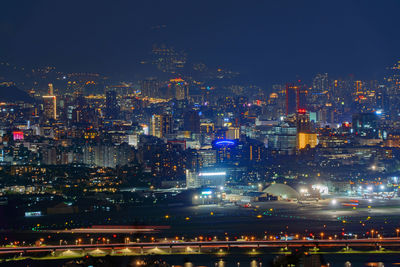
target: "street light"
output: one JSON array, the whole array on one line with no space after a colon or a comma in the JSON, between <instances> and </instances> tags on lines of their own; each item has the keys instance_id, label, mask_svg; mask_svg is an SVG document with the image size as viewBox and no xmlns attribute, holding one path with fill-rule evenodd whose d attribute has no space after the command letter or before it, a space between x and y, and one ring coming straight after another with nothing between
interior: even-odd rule
<instances>
[{"instance_id":1,"label":"street light","mask_svg":"<svg viewBox=\"0 0 400 267\"><path fill-rule=\"evenodd\" d=\"M397 239L399 236L400 229L396 229Z\"/></svg>"},{"instance_id":2,"label":"street light","mask_svg":"<svg viewBox=\"0 0 400 267\"><path fill-rule=\"evenodd\" d=\"M371 230L371 238L373 238L373 235L375 231L373 230Z\"/></svg>"}]
</instances>

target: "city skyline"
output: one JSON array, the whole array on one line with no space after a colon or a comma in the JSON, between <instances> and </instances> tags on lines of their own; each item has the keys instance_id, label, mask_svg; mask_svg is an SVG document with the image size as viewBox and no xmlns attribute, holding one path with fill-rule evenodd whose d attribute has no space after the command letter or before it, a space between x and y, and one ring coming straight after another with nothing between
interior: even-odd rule
<instances>
[{"instance_id":1,"label":"city skyline","mask_svg":"<svg viewBox=\"0 0 400 267\"><path fill-rule=\"evenodd\" d=\"M223 267L228 266L318 267L339 266L391 266L398 263L400 248L400 58L397 14L400 9L399 1L266 1L210 1L48 1L50 0L2 2L0 54L0 266L189 266Z\"/></svg>"},{"instance_id":2,"label":"city skyline","mask_svg":"<svg viewBox=\"0 0 400 267\"><path fill-rule=\"evenodd\" d=\"M397 1L390 1L369 3L357 1L326 2L312 1L301 3L297 1L244 3L239 1L199 2L170 1L166 2L149 1L115 2L110 10L108 4L100 1L80 3L70 2L67 6L61 2L39 1L33 4L28 1L14 1L3 4L7 13L0 21L1 33L4 37L0 45L0 58L15 64L38 66L54 65L66 71L98 72L126 79L148 76L150 71L139 62L147 60L154 44L165 45L187 52L189 63L203 63L214 68L221 66L242 73L242 81L264 86L283 81L299 78L304 79L317 73L324 72L343 77L352 74L363 79L377 79L383 75L386 68L395 62L400 56L397 50L400 40L393 32L398 27L395 12L399 5Z\"/></svg>"}]
</instances>

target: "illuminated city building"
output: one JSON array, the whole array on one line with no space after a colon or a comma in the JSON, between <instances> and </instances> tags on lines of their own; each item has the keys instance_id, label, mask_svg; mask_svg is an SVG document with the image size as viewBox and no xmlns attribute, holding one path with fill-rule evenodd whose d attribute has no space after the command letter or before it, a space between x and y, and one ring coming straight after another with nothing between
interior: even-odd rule
<instances>
[{"instance_id":1,"label":"illuminated city building","mask_svg":"<svg viewBox=\"0 0 400 267\"><path fill-rule=\"evenodd\" d=\"M283 154L293 154L297 146L297 128L290 125L286 123L280 125L272 127L272 130L267 134L268 142L268 147L273 150Z\"/></svg>"},{"instance_id":2,"label":"illuminated city building","mask_svg":"<svg viewBox=\"0 0 400 267\"><path fill-rule=\"evenodd\" d=\"M52 83L50 83L48 84L49 90L49 95L54 95L54 88Z\"/></svg>"},{"instance_id":3,"label":"illuminated city building","mask_svg":"<svg viewBox=\"0 0 400 267\"><path fill-rule=\"evenodd\" d=\"M107 91L106 94L105 113L106 118L111 119L116 119L120 116L119 115L120 108L117 101L117 93L114 91Z\"/></svg>"},{"instance_id":4,"label":"illuminated city building","mask_svg":"<svg viewBox=\"0 0 400 267\"><path fill-rule=\"evenodd\" d=\"M378 118L376 114L374 113L360 113L358 114L353 114L352 119L352 127L354 134L361 136L370 137L378 137L379 135L378 122Z\"/></svg>"},{"instance_id":5,"label":"illuminated city building","mask_svg":"<svg viewBox=\"0 0 400 267\"><path fill-rule=\"evenodd\" d=\"M52 95L46 95L48 96L43 96L44 106L44 115L47 119L51 119L56 120L57 118L57 107L56 96Z\"/></svg>"},{"instance_id":6,"label":"illuminated city building","mask_svg":"<svg viewBox=\"0 0 400 267\"><path fill-rule=\"evenodd\" d=\"M175 99L180 100L188 99L189 97L189 88L188 84L184 80L180 78L175 78L177 79L171 79L169 85L168 83L168 88L169 90L172 94Z\"/></svg>"},{"instance_id":7,"label":"illuminated city building","mask_svg":"<svg viewBox=\"0 0 400 267\"><path fill-rule=\"evenodd\" d=\"M297 138L297 149L303 149L308 147L310 148L314 148L316 147L318 143L317 134L315 133L309 133L299 132Z\"/></svg>"},{"instance_id":8,"label":"illuminated city building","mask_svg":"<svg viewBox=\"0 0 400 267\"><path fill-rule=\"evenodd\" d=\"M155 136L159 138L162 138L169 134L173 132L172 115L168 114L163 114L161 115L153 115L151 119L151 135Z\"/></svg>"},{"instance_id":9,"label":"illuminated city building","mask_svg":"<svg viewBox=\"0 0 400 267\"><path fill-rule=\"evenodd\" d=\"M13 140L15 141L20 140L24 140L24 133L21 131L14 131L12 132L13 136Z\"/></svg>"},{"instance_id":10,"label":"illuminated city building","mask_svg":"<svg viewBox=\"0 0 400 267\"><path fill-rule=\"evenodd\" d=\"M286 115L294 114L297 110L302 109L306 109L307 105L307 94L308 92L304 85L298 84L299 85L291 84L287 84L286 87L285 95L286 99Z\"/></svg>"},{"instance_id":11,"label":"illuminated city building","mask_svg":"<svg viewBox=\"0 0 400 267\"><path fill-rule=\"evenodd\" d=\"M230 139L234 140L235 139L239 139L240 137L240 127L235 127L232 126L228 127L228 129L226 133L226 139Z\"/></svg>"},{"instance_id":12,"label":"illuminated city building","mask_svg":"<svg viewBox=\"0 0 400 267\"><path fill-rule=\"evenodd\" d=\"M156 98L160 98L160 94L159 90L161 86L160 82L156 79L156 78L152 77L141 81L141 85L140 83L141 89L141 95L145 97Z\"/></svg>"},{"instance_id":13,"label":"illuminated city building","mask_svg":"<svg viewBox=\"0 0 400 267\"><path fill-rule=\"evenodd\" d=\"M192 171L186 170L186 184L187 188L198 188L202 187L217 188L223 187L225 185L226 175L226 171L220 169L216 169L213 168L209 169L203 169L200 171Z\"/></svg>"}]
</instances>

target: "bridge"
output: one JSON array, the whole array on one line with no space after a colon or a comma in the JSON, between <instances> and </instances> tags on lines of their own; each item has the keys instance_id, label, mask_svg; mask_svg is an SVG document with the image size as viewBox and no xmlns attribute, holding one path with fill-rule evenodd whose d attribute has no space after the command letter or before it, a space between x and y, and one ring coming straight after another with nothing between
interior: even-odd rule
<instances>
[{"instance_id":1,"label":"bridge","mask_svg":"<svg viewBox=\"0 0 400 267\"><path fill-rule=\"evenodd\" d=\"M335 248L348 250L352 248L363 248L377 251L383 248L388 249L400 247L400 238L365 238L363 239L340 239L336 240L328 239L302 240L265 240L243 241L179 241L124 243L100 244L85 244L26 246L0 247L0 254L14 254L25 255L48 252L53 255L62 255L66 253L72 256L75 254L79 256L94 254L112 255L125 254L139 255L152 254L196 253L204 253L228 251L233 248L250 249L257 252L257 249L292 249L297 248L314 249Z\"/></svg>"}]
</instances>

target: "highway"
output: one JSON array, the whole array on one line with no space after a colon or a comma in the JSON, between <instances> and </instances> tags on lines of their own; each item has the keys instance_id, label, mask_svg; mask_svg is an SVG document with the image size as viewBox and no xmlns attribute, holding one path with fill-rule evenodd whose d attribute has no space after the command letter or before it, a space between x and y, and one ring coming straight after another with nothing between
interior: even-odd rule
<instances>
[{"instance_id":1,"label":"highway","mask_svg":"<svg viewBox=\"0 0 400 267\"><path fill-rule=\"evenodd\" d=\"M241 248L298 248L302 247L309 248L335 248L358 247L369 247L375 249L379 247L400 247L400 238L369 238L367 239L349 239L331 240L327 239L305 240L273 240L239 241L199 241L177 242L168 241L164 242L152 242L130 243L96 244L53 245L31 246L0 247L0 254L11 254L20 253L25 254L39 252L51 252L74 251L84 251L88 252L94 250L135 250L142 254L147 250L156 249L168 249L169 253L173 253L175 249L199 248L199 250L209 248Z\"/></svg>"}]
</instances>

